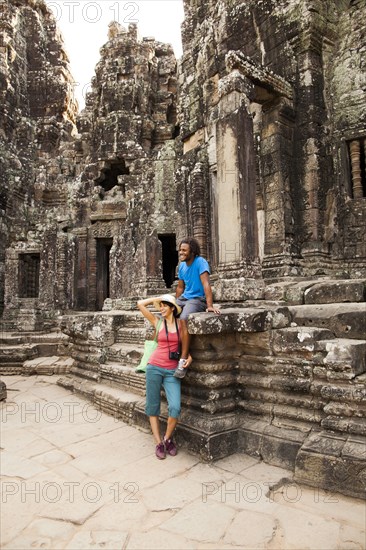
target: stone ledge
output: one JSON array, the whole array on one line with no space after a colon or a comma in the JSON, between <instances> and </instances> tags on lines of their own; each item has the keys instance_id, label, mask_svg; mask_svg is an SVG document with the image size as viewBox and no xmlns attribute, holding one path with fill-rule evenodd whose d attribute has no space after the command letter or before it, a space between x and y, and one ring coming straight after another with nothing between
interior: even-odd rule
<instances>
[{"instance_id":1,"label":"stone ledge","mask_svg":"<svg viewBox=\"0 0 366 550\"><path fill-rule=\"evenodd\" d=\"M206 334L204 335L234 332L234 333L251 332L262 332L277 328L283 328L289 326L291 320L291 316L287 307L280 306L274 307L268 308L231 308L223 309L220 315L209 313L196 313L189 316L188 323L188 329L191 334Z\"/></svg>"}]
</instances>

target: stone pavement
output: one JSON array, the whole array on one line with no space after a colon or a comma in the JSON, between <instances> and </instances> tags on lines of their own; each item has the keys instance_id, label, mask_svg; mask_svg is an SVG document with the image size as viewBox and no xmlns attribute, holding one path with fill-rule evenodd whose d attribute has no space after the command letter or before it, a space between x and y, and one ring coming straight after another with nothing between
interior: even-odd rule
<instances>
[{"instance_id":1,"label":"stone pavement","mask_svg":"<svg viewBox=\"0 0 366 550\"><path fill-rule=\"evenodd\" d=\"M198 458L182 450L175 456L159 462L155 457L152 436L98 411L88 402L56 385L57 376L2 377L8 388L8 400L1 404L1 547L8 549L99 549L267 549L357 550L365 548L366 507L363 501L292 483L292 472L268 465L246 455L236 454L210 465L201 463Z\"/></svg>"}]
</instances>

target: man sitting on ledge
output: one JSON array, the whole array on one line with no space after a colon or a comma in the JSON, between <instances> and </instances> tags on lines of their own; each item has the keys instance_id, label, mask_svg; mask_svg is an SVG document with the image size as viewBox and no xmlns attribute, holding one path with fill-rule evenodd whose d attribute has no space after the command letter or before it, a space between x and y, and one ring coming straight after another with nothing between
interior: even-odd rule
<instances>
[{"instance_id":1,"label":"man sitting on ledge","mask_svg":"<svg viewBox=\"0 0 366 550\"><path fill-rule=\"evenodd\" d=\"M210 271L208 262L200 254L200 246L196 239L187 237L181 241L179 247L179 255L180 263L178 273L178 284L176 290L177 303L183 310L180 316L182 330L186 331L189 340L187 326L187 319L190 314L198 312L212 312L220 315L220 310L213 305L212 290L209 277Z\"/></svg>"}]
</instances>

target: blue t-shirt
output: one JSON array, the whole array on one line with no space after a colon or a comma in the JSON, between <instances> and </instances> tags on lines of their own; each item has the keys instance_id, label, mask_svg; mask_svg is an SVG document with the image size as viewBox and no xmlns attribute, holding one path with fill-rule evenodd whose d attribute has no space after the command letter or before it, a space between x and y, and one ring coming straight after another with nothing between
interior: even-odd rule
<instances>
[{"instance_id":1,"label":"blue t-shirt","mask_svg":"<svg viewBox=\"0 0 366 550\"><path fill-rule=\"evenodd\" d=\"M205 296L204 289L200 277L202 273L206 272L210 273L209 263L201 256L196 256L191 265L187 266L186 262L182 262L179 266L178 275L178 279L183 280L185 285L185 289L182 295L183 298L190 299Z\"/></svg>"}]
</instances>

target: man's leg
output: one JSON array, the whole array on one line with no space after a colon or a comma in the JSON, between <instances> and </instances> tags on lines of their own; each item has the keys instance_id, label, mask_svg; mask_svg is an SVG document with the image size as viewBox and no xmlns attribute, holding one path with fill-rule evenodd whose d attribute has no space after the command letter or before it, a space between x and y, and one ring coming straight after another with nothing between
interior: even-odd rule
<instances>
[{"instance_id":1,"label":"man's leg","mask_svg":"<svg viewBox=\"0 0 366 550\"><path fill-rule=\"evenodd\" d=\"M205 298L194 298L189 300L181 299L182 303L183 304L179 303L179 297L177 301L182 308L183 306L183 310L179 318L181 322L181 329L182 333L186 335L185 341L186 343L186 349L182 349L182 357L184 358L188 357L190 346L190 335L188 331L187 324L187 319L190 314L194 313L203 312L206 310L207 304ZM183 354L186 353L186 355Z\"/></svg>"}]
</instances>

